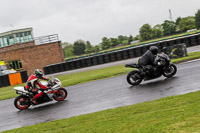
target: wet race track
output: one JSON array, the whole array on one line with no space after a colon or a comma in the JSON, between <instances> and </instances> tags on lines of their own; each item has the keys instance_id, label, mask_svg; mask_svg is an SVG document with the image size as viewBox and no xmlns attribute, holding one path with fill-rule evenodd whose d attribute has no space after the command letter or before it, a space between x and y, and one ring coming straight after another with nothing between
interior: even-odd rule
<instances>
[{"instance_id":1,"label":"wet race track","mask_svg":"<svg viewBox=\"0 0 200 133\"><path fill-rule=\"evenodd\" d=\"M32 106L27 110L23 111L19 111L14 107L13 103L14 99L0 101L0 131L4 131L10 129L17 128L38 123L64 118L80 115L112 108L139 103L141 102L153 100L169 96L183 94L200 90L200 81L199 83L200 75L200 61L198 60L188 63L183 63L177 65L178 70L176 76L169 79L162 77L152 80L143 82L139 85L134 87L130 86L126 81L126 75L124 75L112 78L95 81L91 82L68 87L66 88L69 94L67 100L60 102L51 102L38 106Z\"/></svg>"}]
</instances>

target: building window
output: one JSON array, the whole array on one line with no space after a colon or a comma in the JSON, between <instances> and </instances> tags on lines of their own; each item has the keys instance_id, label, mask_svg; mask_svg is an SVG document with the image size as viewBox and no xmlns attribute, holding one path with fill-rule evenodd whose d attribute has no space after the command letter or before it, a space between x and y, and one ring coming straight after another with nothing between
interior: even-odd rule
<instances>
[{"instance_id":1,"label":"building window","mask_svg":"<svg viewBox=\"0 0 200 133\"><path fill-rule=\"evenodd\" d=\"M9 37L9 45L13 45L15 42L14 41L14 37L15 36L11 35Z\"/></svg>"},{"instance_id":2,"label":"building window","mask_svg":"<svg viewBox=\"0 0 200 133\"><path fill-rule=\"evenodd\" d=\"M5 46L3 45L3 41L1 37L0 38L0 47L1 47Z\"/></svg>"},{"instance_id":3,"label":"building window","mask_svg":"<svg viewBox=\"0 0 200 133\"><path fill-rule=\"evenodd\" d=\"M16 35L16 39L17 43L20 43L20 34L18 32Z\"/></svg>"},{"instance_id":4,"label":"building window","mask_svg":"<svg viewBox=\"0 0 200 133\"><path fill-rule=\"evenodd\" d=\"M3 38L4 42L4 46L8 46L9 44L9 40L7 36L4 36Z\"/></svg>"},{"instance_id":5,"label":"building window","mask_svg":"<svg viewBox=\"0 0 200 133\"><path fill-rule=\"evenodd\" d=\"M32 36L30 31L29 30L28 35L29 41L32 41Z\"/></svg>"},{"instance_id":6,"label":"building window","mask_svg":"<svg viewBox=\"0 0 200 133\"><path fill-rule=\"evenodd\" d=\"M27 32L24 32L25 42L28 42L28 37Z\"/></svg>"},{"instance_id":7,"label":"building window","mask_svg":"<svg viewBox=\"0 0 200 133\"><path fill-rule=\"evenodd\" d=\"M24 32L25 41L28 42L28 41L32 41L32 39L31 32Z\"/></svg>"},{"instance_id":8,"label":"building window","mask_svg":"<svg viewBox=\"0 0 200 133\"><path fill-rule=\"evenodd\" d=\"M23 43L24 41L23 33L19 33L20 38L20 42Z\"/></svg>"},{"instance_id":9,"label":"building window","mask_svg":"<svg viewBox=\"0 0 200 133\"><path fill-rule=\"evenodd\" d=\"M20 60L13 60L15 61L11 61L8 63L10 68L17 70L22 69L22 64Z\"/></svg>"}]
</instances>

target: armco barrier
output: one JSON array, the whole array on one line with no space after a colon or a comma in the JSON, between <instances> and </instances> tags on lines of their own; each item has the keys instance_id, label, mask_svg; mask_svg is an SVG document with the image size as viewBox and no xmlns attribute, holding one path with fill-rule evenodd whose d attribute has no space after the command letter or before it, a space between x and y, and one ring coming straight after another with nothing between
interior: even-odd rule
<instances>
[{"instance_id":1,"label":"armco barrier","mask_svg":"<svg viewBox=\"0 0 200 133\"><path fill-rule=\"evenodd\" d=\"M183 37L181 37L174 39L165 40L154 43L144 44L140 46L124 49L117 51L112 52L103 54L100 54L90 57L79 59L68 61L63 63L46 66L44 68L44 73L47 74L51 74L59 72L67 71L75 69L87 67L102 64L117 61L126 59L131 58L138 57L140 56L148 50L150 46L157 46L159 49L159 51L162 51L163 48L169 46L173 46L177 44L185 43L187 47L198 45L200 44L200 34L196 34L194 35ZM0 85L4 84L8 84L6 78L3 79L5 80L0 81Z\"/></svg>"},{"instance_id":2,"label":"armco barrier","mask_svg":"<svg viewBox=\"0 0 200 133\"><path fill-rule=\"evenodd\" d=\"M3 75L0 76L0 87L4 87L12 85L19 84L26 82L28 78L27 71L22 71L20 72L11 74Z\"/></svg>"}]
</instances>

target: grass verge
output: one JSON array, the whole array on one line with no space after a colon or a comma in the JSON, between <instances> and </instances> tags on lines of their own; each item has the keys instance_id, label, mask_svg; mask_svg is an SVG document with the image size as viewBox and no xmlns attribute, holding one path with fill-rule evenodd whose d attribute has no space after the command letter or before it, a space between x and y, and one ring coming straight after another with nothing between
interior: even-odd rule
<instances>
[{"instance_id":1,"label":"grass verge","mask_svg":"<svg viewBox=\"0 0 200 133\"><path fill-rule=\"evenodd\" d=\"M66 132L74 132L78 133L89 132L101 133L108 132L121 132L156 133L164 132L168 133L179 132L183 133L188 132L200 132L200 118L199 120L200 114L200 91L195 92L183 95L175 96L168 97L153 101L141 103L133 105L116 108L89 114L63 119L35 125L21 128L7 131L4 132L12 133L35 132L49 133Z\"/></svg>"},{"instance_id":2,"label":"grass verge","mask_svg":"<svg viewBox=\"0 0 200 133\"><path fill-rule=\"evenodd\" d=\"M124 74L126 74L132 70L132 68L125 68L124 65L118 65L116 66L110 67L93 70L76 73L71 74L63 75L56 77L59 78L61 81L63 86L65 87L78 84L92 81L101 79L108 78L121 75ZM4 100L10 98L16 97L15 91L13 89L14 86L10 86L6 87L0 88L0 100ZM183 62L186 61L200 58L200 52L195 52L193 53L188 53L190 54L186 57L184 57L177 59L172 60L172 62L177 63ZM24 86L24 84L20 84L22 85L15 85L18 86Z\"/></svg>"}]
</instances>

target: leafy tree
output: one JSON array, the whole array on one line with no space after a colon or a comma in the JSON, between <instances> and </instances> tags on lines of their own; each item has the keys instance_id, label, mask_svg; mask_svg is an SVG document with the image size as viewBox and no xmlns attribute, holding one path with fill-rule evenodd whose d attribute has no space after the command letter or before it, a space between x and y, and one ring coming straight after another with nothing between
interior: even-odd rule
<instances>
[{"instance_id":1,"label":"leafy tree","mask_svg":"<svg viewBox=\"0 0 200 133\"><path fill-rule=\"evenodd\" d=\"M152 33L152 29L150 25L149 24L145 24L140 28L139 33L140 31L140 37L141 41L150 40L152 38L151 31Z\"/></svg>"},{"instance_id":2,"label":"leafy tree","mask_svg":"<svg viewBox=\"0 0 200 133\"><path fill-rule=\"evenodd\" d=\"M129 44L129 40L123 40L122 43L124 45L128 45Z\"/></svg>"},{"instance_id":3,"label":"leafy tree","mask_svg":"<svg viewBox=\"0 0 200 133\"><path fill-rule=\"evenodd\" d=\"M132 44L131 43L133 40L133 36L131 34L128 39L128 44Z\"/></svg>"},{"instance_id":4,"label":"leafy tree","mask_svg":"<svg viewBox=\"0 0 200 133\"><path fill-rule=\"evenodd\" d=\"M169 35L175 33L176 25L174 21L165 20L163 24L162 23L163 31L164 35Z\"/></svg>"},{"instance_id":5,"label":"leafy tree","mask_svg":"<svg viewBox=\"0 0 200 133\"><path fill-rule=\"evenodd\" d=\"M99 45L95 45L94 48L94 52L99 52L100 50L100 46Z\"/></svg>"},{"instance_id":6,"label":"leafy tree","mask_svg":"<svg viewBox=\"0 0 200 133\"><path fill-rule=\"evenodd\" d=\"M120 44L119 40L116 38L110 38L112 48L113 47L114 47Z\"/></svg>"},{"instance_id":7,"label":"leafy tree","mask_svg":"<svg viewBox=\"0 0 200 133\"><path fill-rule=\"evenodd\" d=\"M195 15L195 21L196 19L195 24L197 29L200 29L200 11L199 9Z\"/></svg>"},{"instance_id":8,"label":"leafy tree","mask_svg":"<svg viewBox=\"0 0 200 133\"><path fill-rule=\"evenodd\" d=\"M161 24L158 24L153 27L155 29L159 29L163 31L163 28Z\"/></svg>"},{"instance_id":9,"label":"leafy tree","mask_svg":"<svg viewBox=\"0 0 200 133\"><path fill-rule=\"evenodd\" d=\"M73 51L74 55L78 55L85 54L85 52L86 46L84 41L83 40L79 40L74 43Z\"/></svg>"},{"instance_id":10,"label":"leafy tree","mask_svg":"<svg viewBox=\"0 0 200 133\"><path fill-rule=\"evenodd\" d=\"M175 23L177 24L175 25L179 25L179 21L180 22L182 18L180 17L177 18Z\"/></svg>"},{"instance_id":11,"label":"leafy tree","mask_svg":"<svg viewBox=\"0 0 200 133\"><path fill-rule=\"evenodd\" d=\"M64 47L63 51L64 53L64 57L69 57L74 55L73 50L73 45L72 44L68 44Z\"/></svg>"},{"instance_id":12,"label":"leafy tree","mask_svg":"<svg viewBox=\"0 0 200 133\"><path fill-rule=\"evenodd\" d=\"M180 22L182 18L180 17L177 18L175 24L176 22L176 32L177 32L181 31L180 26Z\"/></svg>"},{"instance_id":13,"label":"leafy tree","mask_svg":"<svg viewBox=\"0 0 200 133\"><path fill-rule=\"evenodd\" d=\"M189 17L182 18L180 22L179 23L181 31L186 31L192 29L196 28L195 27L195 18L192 16L187 16Z\"/></svg>"},{"instance_id":14,"label":"leafy tree","mask_svg":"<svg viewBox=\"0 0 200 133\"><path fill-rule=\"evenodd\" d=\"M152 39L162 37L163 35L163 31L161 29L153 28L152 31L151 35L152 33Z\"/></svg>"},{"instance_id":15,"label":"leafy tree","mask_svg":"<svg viewBox=\"0 0 200 133\"><path fill-rule=\"evenodd\" d=\"M158 24L156 25L152 28L152 39L162 37L163 35L163 29L162 25Z\"/></svg>"},{"instance_id":16,"label":"leafy tree","mask_svg":"<svg viewBox=\"0 0 200 133\"><path fill-rule=\"evenodd\" d=\"M101 49L104 50L110 48L112 44L110 40L111 39L106 38L108 37L104 37L102 38Z\"/></svg>"},{"instance_id":17,"label":"leafy tree","mask_svg":"<svg viewBox=\"0 0 200 133\"><path fill-rule=\"evenodd\" d=\"M94 48L93 47L89 41L86 42L86 46L85 53L89 54L88 53L94 52Z\"/></svg>"},{"instance_id":18,"label":"leafy tree","mask_svg":"<svg viewBox=\"0 0 200 133\"><path fill-rule=\"evenodd\" d=\"M118 39L119 43L121 43L124 39L125 38L121 35L119 35L117 39Z\"/></svg>"},{"instance_id":19,"label":"leafy tree","mask_svg":"<svg viewBox=\"0 0 200 133\"><path fill-rule=\"evenodd\" d=\"M119 40L119 43L121 43L125 40L129 40L129 37L121 35L119 35L117 39Z\"/></svg>"},{"instance_id":20,"label":"leafy tree","mask_svg":"<svg viewBox=\"0 0 200 133\"><path fill-rule=\"evenodd\" d=\"M133 41L140 40L140 35L135 35L137 36L133 37Z\"/></svg>"}]
</instances>

